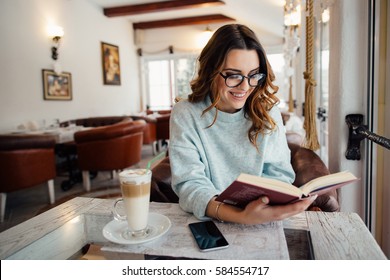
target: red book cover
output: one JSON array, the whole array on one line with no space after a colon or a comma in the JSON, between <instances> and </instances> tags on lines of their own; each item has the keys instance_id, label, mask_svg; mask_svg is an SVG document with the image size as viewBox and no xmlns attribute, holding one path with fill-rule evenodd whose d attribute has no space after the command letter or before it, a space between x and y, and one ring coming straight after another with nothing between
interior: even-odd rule
<instances>
[{"instance_id":1,"label":"red book cover","mask_svg":"<svg viewBox=\"0 0 390 280\"><path fill-rule=\"evenodd\" d=\"M236 180L222 193L215 199L218 201L233 205L237 207L244 208L250 202L257 199L262 196L266 196L270 198L270 202L269 205L286 204L291 202L300 198L300 196L296 195L292 195L284 193L270 189L268 189L242 182Z\"/></svg>"}]
</instances>

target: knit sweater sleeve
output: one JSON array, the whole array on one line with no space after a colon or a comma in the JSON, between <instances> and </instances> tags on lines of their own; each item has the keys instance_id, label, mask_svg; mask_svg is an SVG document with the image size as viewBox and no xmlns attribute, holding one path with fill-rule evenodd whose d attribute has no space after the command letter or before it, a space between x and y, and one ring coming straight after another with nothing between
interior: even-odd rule
<instances>
[{"instance_id":1,"label":"knit sweater sleeve","mask_svg":"<svg viewBox=\"0 0 390 280\"><path fill-rule=\"evenodd\" d=\"M181 101L175 105L171 115L170 124L170 145L169 152L172 171L172 186L179 198L180 207L185 211L192 213L201 220L206 219L205 213L207 205L211 198L219 193L211 182L210 177L207 171L204 152L197 128L200 125L196 122L201 116L193 116L199 112L193 112L192 106L185 101Z\"/></svg>"}]
</instances>

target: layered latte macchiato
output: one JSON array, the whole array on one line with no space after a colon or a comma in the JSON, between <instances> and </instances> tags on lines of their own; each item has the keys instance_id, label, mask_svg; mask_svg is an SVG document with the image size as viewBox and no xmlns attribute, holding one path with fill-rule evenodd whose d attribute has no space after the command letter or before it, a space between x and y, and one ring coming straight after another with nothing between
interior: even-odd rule
<instances>
[{"instance_id":1,"label":"layered latte macchiato","mask_svg":"<svg viewBox=\"0 0 390 280\"><path fill-rule=\"evenodd\" d=\"M130 231L135 235L139 235L144 233L142 231L146 230L148 221L149 207L150 193L151 175L151 171L147 169L134 169L122 171L119 175L121 186L122 198L124 203L125 209L125 213Z\"/></svg>"}]
</instances>

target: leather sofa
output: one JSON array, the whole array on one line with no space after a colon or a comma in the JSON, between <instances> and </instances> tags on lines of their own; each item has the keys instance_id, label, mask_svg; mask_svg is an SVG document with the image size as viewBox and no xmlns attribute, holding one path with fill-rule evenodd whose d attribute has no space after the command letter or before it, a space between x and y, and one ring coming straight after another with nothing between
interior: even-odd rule
<instances>
[{"instance_id":1,"label":"leather sofa","mask_svg":"<svg viewBox=\"0 0 390 280\"><path fill-rule=\"evenodd\" d=\"M153 114L157 114L162 115L171 114L171 109L161 110L153 110L147 109L146 112L147 115Z\"/></svg>"},{"instance_id":2,"label":"leather sofa","mask_svg":"<svg viewBox=\"0 0 390 280\"><path fill-rule=\"evenodd\" d=\"M97 127L110 125L115 124L119 122L130 120L144 120L146 123L143 133L143 144L148 145L146 144L151 144L155 143L156 139L156 119L149 116L139 116L133 115L135 116L108 116L96 117L82 118L65 121L60 124L61 127L66 127L73 123L78 126L91 127Z\"/></svg>"},{"instance_id":3,"label":"leather sofa","mask_svg":"<svg viewBox=\"0 0 390 280\"><path fill-rule=\"evenodd\" d=\"M51 204L55 203L54 182L56 176L55 147L55 139L50 136L28 135L0 135L0 209L1 221L3 221L5 212L6 200L7 193L13 192L19 190L36 186L45 182L48 182L49 199Z\"/></svg>"},{"instance_id":4,"label":"leather sofa","mask_svg":"<svg viewBox=\"0 0 390 280\"><path fill-rule=\"evenodd\" d=\"M289 141L288 145L291 151L291 163L296 175L296 180L292 183L296 186L300 186L309 181L315 178L329 174L329 171L318 155L314 152ZM176 203L178 202L178 198L171 187L171 172L169 158L168 156L152 169L151 201L162 202L171 202ZM338 195L336 189L318 197L308 210L317 211L323 211L330 212L339 211Z\"/></svg>"},{"instance_id":5,"label":"leather sofa","mask_svg":"<svg viewBox=\"0 0 390 280\"><path fill-rule=\"evenodd\" d=\"M90 188L89 171L116 171L124 169L140 162L142 154L143 131L146 124L143 120L134 121L130 119L127 119L112 125L103 126L87 130L76 132L74 136L77 147L78 165L83 174L83 179L84 187L88 192Z\"/></svg>"},{"instance_id":6,"label":"leather sofa","mask_svg":"<svg viewBox=\"0 0 390 280\"><path fill-rule=\"evenodd\" d=\"M156 154L158 149L156 147L157 141L161 140L165 140L169 139L169 126L170 110L164 110L155 112L151 111L147 111L148 115L114 116L106 116L96 117L82 118L65 121L60 124L61 127L66 127L73 123L78 126L91 127L97 127L111 125L120 122L128 120L144 120L146 123L143 133L143 144L146 145L150 144L154 146L153 147L154 154Z\"/></svg>"},{"instance_id":7,"label":"leather sofa","mask_svg":"<svg viewBox=\"0 0 390 280\"><path fill-rule=\"evenodd\" d=\"M66 127L73 123L78 126L91 127L97 127L110 125L126 120L130 119L131 121L131 118L127 116L103 116L101 117L96 117L82 118L71 120L66 121L61 123L60 126L62 127Z\"/></svg>"}]
</instances>

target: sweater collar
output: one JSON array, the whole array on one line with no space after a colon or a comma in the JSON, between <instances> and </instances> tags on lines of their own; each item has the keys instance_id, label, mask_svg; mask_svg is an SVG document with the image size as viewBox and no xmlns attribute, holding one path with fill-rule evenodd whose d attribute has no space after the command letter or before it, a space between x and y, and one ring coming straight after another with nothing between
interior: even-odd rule
<instances>
[{"instance_id":1,"label":"sweater collar","mask_svg":"<svg viewBox=\"0 0 390 280\"><path fill-rule=\"evenodd\" d=\"M243 108L240 109L240 110L234 113L227 113L220 110L218 110L217 121L228 122L235 122L243 119L245 114ZM211 100L209 96L206 97L205 103L206 107L208 107L212 104ZM213 117L216 112L217 109L214 106L209 112Z\"/></svg>"}]
</instances>

